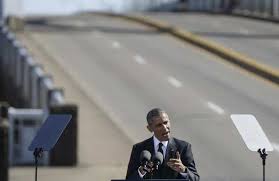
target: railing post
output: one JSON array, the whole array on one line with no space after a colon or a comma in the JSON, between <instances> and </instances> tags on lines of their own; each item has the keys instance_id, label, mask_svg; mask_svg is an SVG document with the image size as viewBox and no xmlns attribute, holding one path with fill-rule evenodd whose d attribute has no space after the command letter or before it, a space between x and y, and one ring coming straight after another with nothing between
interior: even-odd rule
<instances>
[{"instance_id":1,"label":"railing post","mask_svg":"<svg viewBox=\"0 0 279 181\"><path fill-rule=\"evenodd\" d=\"M8 104L6 104L0 103L0 180L3 181L8 181L8 173L9 163L9 159L8 146L9 148L8 141L9 141L8 139L9 127L7 119L8 111Z\"/></svg>"},{"instance_id":2,"label":"railing post","mask_svg":"<svg viewBox=\"0 0 279 181\"><path fill-rule=\"evenodd\" d=\"M0 20L1 22L4 18L3 17L3 0L0 0Z\"/></svg>"}]
</instances>

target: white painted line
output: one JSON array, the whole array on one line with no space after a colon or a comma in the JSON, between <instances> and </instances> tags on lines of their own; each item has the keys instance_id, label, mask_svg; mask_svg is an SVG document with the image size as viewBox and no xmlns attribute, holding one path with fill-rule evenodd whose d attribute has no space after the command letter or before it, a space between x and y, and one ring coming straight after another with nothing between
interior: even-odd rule
<instances>
[{"instance_id":1,"label":"white painted line","mask_svg":"<svg viewBox=\"0 0 279 181\"><path fill-rule=\"evenodd\" d=\"M224 114L225 111L219 106L211 102L207 102L207 106L215 112L219 114Z\"/></svg>"},{"instance_id":2,"label":"white painted line","mask_svg":"<svg viewBox=\"0 0 279 181\"><path fill-rule=\"evenodd\" d=\"M279 41L278 40L276 41L272 41L276 47L279 47Z\"/></svg>"},{"instance_id":3,"label":"white painted line","mask_svg":"<svg viewBox=\"0 0 279 181\"><path fill-rule=\"evenodd\" d=\"M175 78L171 76L170 75L167 79L170 84L175 87L178 88L182 87L182 83L178 80Z\"/></svg>"},{"instance_id":4,"label":"white painted line","mask_svg":"<svg viewBox=\"0 0 279 181\"><path fill-rule=\"evenodd\" d=\"M240 28L239 32L240 30L240 33L247 35L250 33L249 30L242 28Z\"/></svg>"},{"instance_id":5,"label":"white painted line","mask_svg":"<svg viewBox=\"0 0 279 181\"><path fill-rule=\"evenodd\" d=\"M214 26L218 28L220 28L222 26L220 22L214 22L213 25Z\"/></svg>"},{"instance_id":6,"label":"white painted line","mask_svg":"<svg viewBox=\"0 0 279 181\"><path fill-rule=\"evenodd\" d=\"M86 27L87 25L88 24L82 21L76 21L75 24L75 26L80 27Z\"/></svg>"},{"instance_id":7,"label":"white painted line","mask_svg":"<svg viewBox=\"0 0 279 181\"><path fill-rule=\"evenodd\" d=\"M146 64L146 62L143 57L142 57L139 55L135 55L134 58L137 63L142 65Z\"/></svg>"},{"instance_id":8,"label":"white painted line","mask_svg":"<svg viewBox=\"0 0 279 181\"><path fill-rule=\"evenodd\" d=\"M275 142L271 143L275 151L279 152L279 144L277 143L273 143Z\"/></svg>"},{"instance_id":9,"label":"white painted line","mask_svg":"<svg viewBox=\"0 0 279 181\"><path fill-rule=\"evenodd\" d=\"M115 40L112 44L113 48L118 48L116 49L120 48L120 43L116 41Z\"/></svg>"},{"instance_id":10,"label":"white painted line","mask_svg":"<svg viewBox=\"0 0 279 181\"><path fill-rule=\"evenodd\" d=\"M101 32L96 30L95 29L92 33L92 35L98 38L102 37Z\"/></svg>"}]
</instances>

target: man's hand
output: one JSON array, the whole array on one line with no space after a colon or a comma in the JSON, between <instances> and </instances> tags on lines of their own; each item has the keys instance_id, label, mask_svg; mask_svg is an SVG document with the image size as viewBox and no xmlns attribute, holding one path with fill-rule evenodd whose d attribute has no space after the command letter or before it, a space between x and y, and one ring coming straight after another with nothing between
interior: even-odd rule
<instances>
[{"instance_id":1,"label":"man's hand","mask_svg":"<svg viewBox=\"0 0 279 181\"><path fill-rule=\"evenodd\" d=\"M146 175L144 174L149 173L152 171L153 164L154 163L150 162L145 166L141 166L140 165L139 170L142 175Z\"/></svg>"},{"instance_id":2,"label":"man's hand","mask_svg":"<svg viewBox=\"0 0 279 181\"><path fill-rule=\"evenodd\" d=\"M168 166L172 169L180 173L184 173L187 169L187 167L183 165L183 164L181 160L179 152L177 150L176 154L176 158L171 158L167 163Z\"/></svg>"},{"instance_id":3,"label":"man's hand","mask_svg":"<svg viewBox=\"0 0 279 181\"><path fill-rule=\"evenodd\" d=\"M139 169L138 169L141 174L141 175L145 175L147 171L145 169L143 166L140 166Z\"/></svg>"}]
</instances>

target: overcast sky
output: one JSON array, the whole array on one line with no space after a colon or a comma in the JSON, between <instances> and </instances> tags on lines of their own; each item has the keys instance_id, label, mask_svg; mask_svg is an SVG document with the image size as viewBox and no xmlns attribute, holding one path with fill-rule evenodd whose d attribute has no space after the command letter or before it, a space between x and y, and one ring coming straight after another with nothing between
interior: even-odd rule
<instances>
[{"instance_id":1,"label":"overcast sky","mask_svg":"<svg viewBox=\"0 0 279 181\"><path fill-rule=\"evenodd\" d=\"M178 1L176 0L3 0L6 8L6 12L10 13L27 15L30 14L67 14L79 11L94 10L102 10L109 11L120 12L128 10L141 10L147 7L153 6L164 3Z\"/></svg>"}]
</instances>

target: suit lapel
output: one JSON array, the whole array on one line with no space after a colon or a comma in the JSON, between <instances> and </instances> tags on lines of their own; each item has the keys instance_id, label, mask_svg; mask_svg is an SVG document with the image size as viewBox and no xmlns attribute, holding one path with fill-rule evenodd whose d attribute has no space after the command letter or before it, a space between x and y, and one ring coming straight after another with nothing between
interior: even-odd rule
<instances>
[{"instance_id":1,"label":"suit lapel","mask_svg":"<svg viewBox=\"0 0 279 181\"><path fill-rule=\"evenodd\" d=\"M175 156L177 149L176 145L173 138L171 137L169 140L167 148L166 153L164 160L168 161L172 156ZM152 137L147 140L146 141L144 146L146 149L147 150L153 155L154 155L155 151L153 137ZM166 162L165 163L166 165Z\"/></svg>"},{"instance_id":2,"label":"suit lapel","mask_svg":"<svg viewBox=\"0 0 279 181\"><path fill-rule=\"evenodd\" d=\"M167 163L169 159L175 156L177 149L176 145L173 138L171 137L169 140L168 146L167 147L166 154L163 165L162 174L162 178L175 178L177 177L177 173L167 166Z\"/></svg>"},{"instance_id":3,"label":"suit lapel","mask_svg":"<svg viewBox=\"0 0 279 181\"><path fill-rule=\"evenodd\" d=\"M169 140L169 141L166 152L165 161L166 159L165 165L166 163L171 157L175 156L175 154L177 150L177 148L173 138L171 137Z\"/></svg>"},{"instance_id":4,"label":"suit lapel","mask_svg":"<svg viewBox=\"0 0 279 181\"><path fill-rule=\"evenodd\" d=\"M151 154L152 156L155 152L154 146L153 137L152 137L147 140L146 141L144 148L146 148L146 150L148 150Z\"/></svg>"},{"instance_id":5,"label":"suit lapel","mask_svg":"<svg viewBox=\"0 0 279 181\"><path fill-rule=\"evenodd\" d=\"M165 156L163 164L159 170L160 171L154 174L153 178L177 178L177 175L178 173L174 171L167 166L167 162L171 157L175 156L177 149L177 147L173 138L171 137L169 140L166 152L166 156ZM144 147L147 150L153 155L154 155L155 151L153 137L152 137L147 140L146 141ZM145 178L150 178L150 177L149 173Z\"/></svg>"}]
</instances>

